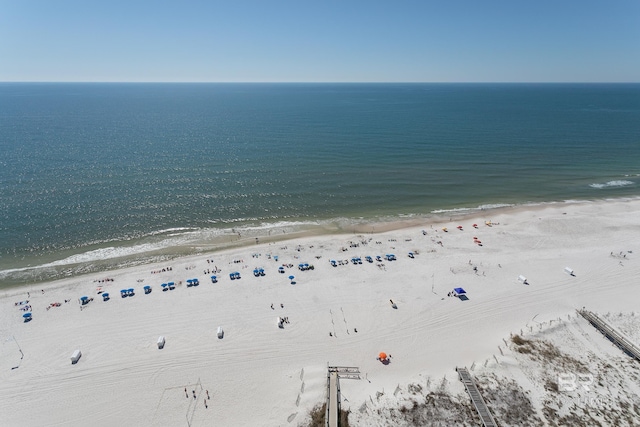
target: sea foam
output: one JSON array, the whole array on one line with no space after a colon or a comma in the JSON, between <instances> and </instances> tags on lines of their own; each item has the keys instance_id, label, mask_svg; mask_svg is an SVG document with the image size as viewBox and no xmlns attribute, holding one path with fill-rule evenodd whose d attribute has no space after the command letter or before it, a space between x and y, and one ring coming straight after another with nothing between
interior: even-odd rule
<instances>
[{"instance_id":1,"label":"sea foam","mask_svg":"<svg viewBox=\"0 0 640 427\"><path fill-rule=\"evenodd\" d=\"M589 185L589 186L593 188L600 189L615 187L622 187L632 185L634 184L634 182L626 180L614 180L604 183L593 183Z\"/></svg>"}]
</instances>

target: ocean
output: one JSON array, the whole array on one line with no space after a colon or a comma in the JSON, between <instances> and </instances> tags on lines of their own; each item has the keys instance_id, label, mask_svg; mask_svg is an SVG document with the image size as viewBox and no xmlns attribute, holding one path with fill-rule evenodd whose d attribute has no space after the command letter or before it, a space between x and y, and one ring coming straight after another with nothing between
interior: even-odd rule
<instances>
[{"instance_id":1,"label":"ocean","mask_svg":"<svg viewBox=\"0 0 640 427\"><path fill-rule=\"evenodd\" d=\"M365 229L367 224L422 220L504 206L582 200L596 200L640 196L640 84L232 84L0 83L0 288L160 260L299 233L334 233Z\"/></svg>"}]
</instances>

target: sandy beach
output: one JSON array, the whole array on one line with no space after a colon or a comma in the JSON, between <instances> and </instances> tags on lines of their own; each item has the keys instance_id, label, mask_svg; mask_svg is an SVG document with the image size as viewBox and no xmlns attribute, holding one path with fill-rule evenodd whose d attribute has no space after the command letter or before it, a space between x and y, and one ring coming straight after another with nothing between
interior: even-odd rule
<instances>
[{"instance_id":1,"label":"sandy beach","mask_svg":"<svg viewBox=\"0 0 640 427\"><path fill-rule=\"evenodd\" d=\"M378 393L390 394L398 387L430 377L456 376L455 366L468 366L495 356L502 341L534 320L541 322L567 316L583 306L594 312L630 312L638 308L640 267L640 201L630 199L514 207L373 234L346 234L267 242L150 265L5 290L0 297L0 418L5 426L155 425L294 426L304 422L309 410L325 401L327 364L358 367L363 379L342 381L343 408L355 411ZM465 289L468 301L449 295L458 286ZM31 305L32 320L24 323L22 306ZM376 360L380 351L391 355L388 365ZM135 288L135 296L121 298L120 289ZM175 290L162 291L161 283L175 282ZM77 348L83 355L74 365L70 357ZM157 341L161 335L167 340L163 349L158 349ZM187 286L187 279L199 278L199 286ZM253 269L264 268L265 276L254 277ZM79 304L80 296L94 298L87 305ZM300 271L299 263L313 264L313 269ZM111 300L104 302L100 291L110 293ZM231 272L239 272L242 279L230 280ZM384 260L385 254L395 254L397 261ZM224 338L217 338L218 326L224 329ZM351 263L352 257L361 257L362 264ZM217 284L209 278L217 268ZM143 292L146 285L153 287L150 295ZM288 319L278 328L278 317Z\"/></svg>"}]
</instances>

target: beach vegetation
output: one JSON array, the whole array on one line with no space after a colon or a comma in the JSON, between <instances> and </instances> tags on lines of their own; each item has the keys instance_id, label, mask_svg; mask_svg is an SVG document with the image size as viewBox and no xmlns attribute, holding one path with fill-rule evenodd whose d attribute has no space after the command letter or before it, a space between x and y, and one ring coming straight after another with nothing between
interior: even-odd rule
<instances>
[{"instance_id":1,"label":"beach vegetation","mask_svg":"<svg viewBox=\"0 0 640 427\"><path fill-rule=\"evenodd\" d=\"M325 427L326 403L316 405L309 413L308 423L299 425L301 427ZM341 427L350 427L348 418L349 416L349 411L340 410L338 425Z\"/></svg>"}]
</instances>

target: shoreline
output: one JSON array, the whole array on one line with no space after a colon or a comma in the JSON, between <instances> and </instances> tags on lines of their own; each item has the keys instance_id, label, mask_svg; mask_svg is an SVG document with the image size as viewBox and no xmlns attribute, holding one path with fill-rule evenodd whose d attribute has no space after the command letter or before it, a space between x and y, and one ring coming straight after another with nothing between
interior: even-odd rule
<instances>
[{"instance_id":1,"label":"shoreline","mask_svg":"<svg viewBox=\"0 0 640 427\"><path fill-rule=\"evenodd\" d=\"M556 201L507 205L487 205L490 207L458 208L446 210L437 210L425 215L399 215L380 218L338 218L314 221L263 223L259 225L251 224L226 228L205 229L179 228L153 232L132 246L124 244L128 241L119 241L120 245L114 246L106 243L88 246L92 249L77 253L71 253L66 257L57 260L49 255L50 261L40 265L5 269L0 271L0 277L3 281L0 290L59 280L66 278L114 271L124 268L146 265L164 261L173 262L181 258L201 254L212 254L238 248L249 247L262 243L278 243L300 238L312 238L324 236L346 236L356 234L371 234L395 231L432 224L442 224L455 220L477 219L482 215L493 216L508 212L543 209L548 206L601 203L640 200L640 196L634 197L627 197ZM169 231L168 237L173 237L201 233L199 237L187 238L187 242L163 245L162 242L141 243L155 234L164 236ZM137 246L147 247L150 243L159 247L153 250L146 250ZM74 261L87 256L87 261ZM119 251L129 252L124 255L117 255ZM236 233L245 234L236 239ZM283 231L282 235L274 233ZM100 259L101 254L107 258Z\"/></svg>"}]
</instances>

